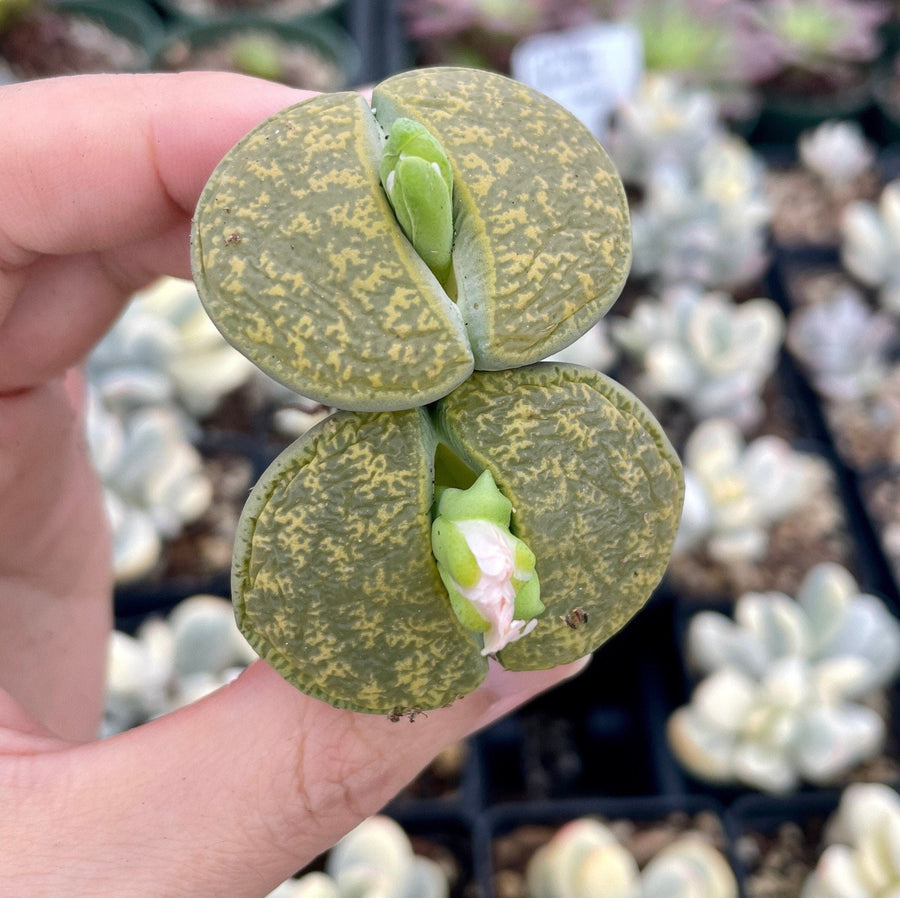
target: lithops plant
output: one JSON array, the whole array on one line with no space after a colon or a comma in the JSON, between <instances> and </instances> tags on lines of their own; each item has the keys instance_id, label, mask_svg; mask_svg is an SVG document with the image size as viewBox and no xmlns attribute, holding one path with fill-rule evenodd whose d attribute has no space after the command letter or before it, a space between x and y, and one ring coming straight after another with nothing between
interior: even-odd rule
<instances>
[{"instance_id":1,"label":"lithops plant","mask_svg":"<svg viewBox=\"0 0 900 898\"><path fill-rule=\"evenodd\" d=\"M860 201L849 205L844 211L841 223L842 238L841 259L845 267L863 284L877 291L879 301L883 308L894 314L900 314L900 181L893 181L883 189L877 205L867 201Z\"/></svg>"},{"instance_id":2,"label":"lithops plant","mask_svg":"<svg viewBox=\"0 0 900 898\"><path fill-rule=\"evenodd\" d=\"M354 92L323 95L275 115L238 143L215 170L199 201L193 227L193 273L208 313L229 341L274 378L306 396L345 410L385 411L420 406L444 396L474 371L504 369L540 361L580 337L604 314L620 292L630 264L629 220L624 190L608 156L586 128L554 102L527 87L497 75L463 69L431 69L399 74L376 87L371 108ZM442 260L432 270L427 263L435 250Z\"/></svg>"},{"instance_id":3,"label":"lithops plant","mask_svg":"<svg viewBox=\"0 0 900 898\"><path fill-rule=\"evenodd\" d=\"M673 286L663 291L659 299L645 298L638 300L629 317L611 317L610 326L614 340L641 369L635 389L642 397L652 400L667 398L683 402L698 420L713 417L726 417L748 430L762 415L761 391L775 367L784 332L784 318L779 308L768 298L755 298L737 305L727 293L707 292L691 286Z\"/></svg>"},{"instance_id":4,"label":"lithops plant","mask_svg":"<svg viewBox=\"0 0 900 898\"><path fill-rule=\"evenodd\" d=\"M267 898L356 898L361 895L376 898L448 898L450 887L447 877L439 864L429 858L415 854L408 835L396 821L384 815L376 815L365 820L338 842L328 855L324 873L314 872L286 882Z\"/></svg>"},{"instance_id":5,"label":"lithops plant","mask_svg":"<svg viewBox=\"0 0 900 898\"><path fill-rule=\"evenodd\" d=\"M607 898L737 898L738 890L735 876L724 856L699 835L687 833L660 850L641 871L633 856L619 842L609 827L594 818L581 818L565 824L549 842L539 848L530 861L526 870L526 891L528 898L590 898L599 894Z\"/></svg>"},{"instance_id":6,"label":"lithops plant","mask_svg":"<svg viewBox=\"0 0 900 898\"><path fill-rule=\"evenodd\" d=\"M769 542L769 530L774 523L802 509L827 482L829 469L823 459L794 450L783 438L765 435L746 443L735 423L727 419L713 418L699 424L685 443L685 503L675 547L675 552L687 552L702 548L715 560L725 564L738 561L758 561L765 556Z\"/></svg>"},{"instance_id":7,"label":"lithops plant","mask_svg":"<svg viewBox=\"0 0 900 898\"><path fill-rule=\"evenodd\" d=\"M628 222L623 189L606 155L582 125L547 99L500 76L455 68L400 74L375 89L372 112L356 94L324 96L279 113L239 143L213 174L194 216L193 261L202 299L225 336L276 379L305 394L343 409L306 433L273 462L245 505L235 546L232 589L238 623L254 648L300 690L349 710L400 716L447 705L482 682L492 657L511 670L546 668L589 654L639 609L663 575L683 498L680 464L656 421L632 395L599 372L560 363L528 364L568 345L594 325L615 298L629 265Z\"/></svg>"},{"instance_id":8,"label":"lithops plant","mask_svg":"<svg viewBox=\"0 0 900 898\"><path fill-rule=\"evenodd\" d=\"M709 676L698 684L689 704L672 714L667 731L671 746L684 766L698 777L715 782L736 782L775 793L794 789L802 779L820 784L831 782L880 750L885 736L885 720L862 700L891 683L900 667L900 624L877 597L861 593L851 573L837 564L821 564L808 571L795 600L779 592L744 594L736 604L733 619L716 612L703 612L691 618L686 650L692 665Z\"/></svg>"},{"instance_id":9,"label":"lithops plant","mask_svg":"<svg viewBox=\"0 0 900 898\"><path fill-rule=\"evenodd\" d=\"M274 462L248 499L239 528L233 573L233 592L239 624L256 650L298 688L343 707L373 712L442 706L474 688L488 671L483 626L452 605L432 549L433 502L470 487L487 471L511 511L509 532L534 555L543 612L530 600L527 609L537 622L525 636L502 646L492 640L487 644L507 669L543 668L575 659L595 649L640 607L661 577L677 524L681 495L680 467L660 428L636 399L598 371L550 363L502 372L479 372L431 408L392 413L337 413L301 437ZM517 551L493 554L477 568L478 549L470 543L467 571L455 578L466 586L493 574L495 561L513 579ZM581 608L586 622L574 630L564 622L574 608ZM596 521L608 522L600 535Z\"/></svg>"},{"instance_id":10,"label":"lithops plant","mask_svg":"<svg viewBox=\"0 0 900 898\"><path fill-rule=\"evenodd\" d=\"M838 808L828 823L826 837L829 844L803 885L801 898L889 898L900 892L900 858L896 847L900 844L900 797L895 790L881 783L859 783L848 786L842 794Z\"/></svg>"}]
</instances>

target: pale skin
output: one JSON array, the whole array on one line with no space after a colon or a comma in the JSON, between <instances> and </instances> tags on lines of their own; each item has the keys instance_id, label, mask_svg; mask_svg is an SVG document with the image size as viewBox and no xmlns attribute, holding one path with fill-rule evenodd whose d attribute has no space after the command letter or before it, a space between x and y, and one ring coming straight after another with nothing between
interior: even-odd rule
<instances>
[{"instance_id":1,"label":"pale skin","mask_svg":"<svg viewBox=\"0 0 900 898\"><path fill-rule=\"evenodd\" d=\"M0 497L0 882L30 896L262 896L378 808L442 749L580 670L580 663L550 671L514 674L493 668L484 686L454 705L408 722L338 710L297 692L261 661L251 666L236 682L188 708L112 739L93 741L102 710L106 642L111 623L110 549L97 481L87 461L81 428L78 365L120 311L128 295L161 274L189 277L189 223L194 204L214 165L239 138L262 119L307 95L278 85L227 74L76 77L0 88Z\"/></svg>"}]
</instances>

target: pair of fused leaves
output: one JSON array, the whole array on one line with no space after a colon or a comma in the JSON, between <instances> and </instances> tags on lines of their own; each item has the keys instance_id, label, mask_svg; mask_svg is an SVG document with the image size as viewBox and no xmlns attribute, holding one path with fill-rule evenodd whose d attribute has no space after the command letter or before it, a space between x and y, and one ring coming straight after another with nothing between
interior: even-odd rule
<instances>
[{"instance_id":1,"label":"pair of fused leaves","mask_svg":"<svg viewBox=\"0 0 900 898\"><path fill-rule=\"evenodd\" d=\"M487 470L512 507L510 531L535 553L541 600L526 590L521 605L543 610L533 632L499 650L499 661L511 669L547 668L588 654L640 608L662 575L677 526L682 490L680 465L656 422L630 394L600 374L570 367L532 365L574 341L603 315L618 295L630 265L630 236L624 190L605 152L580 123L542 95L497 75L461 69L432 69L397 75L375 89L372 110L357 94L324 95L275 115L241 141L215 170L198 204L192 236L194 275L205 307L228 340L270 375L305 395L344 409L284 451L257 485L243 513L234 556L233 595L240 627L258 652L300 689L342 707L372 712L439 707L474 689L487 672L484 638L457 595L432 553L435 476L442 485L467 486ZM400 175L408 119L413 142L426 130L450 166L447 173L426 144L413 168ZM450 256L448 261L445 209L434 222L419 201L432 189L443 200L452 196ZM399 130L382 159L387 133L399 121Z\"/></svg>"},{"instance_id":2,"label":"pair of fused leaves","mask_svg":"<svg viewBox=\"0 0 900 898\"><path fill-rule=\"evenodd\" d=\"M342 409L384 411L423 405L442 397L477 370L498 370L530 364L561 350L588 330L616 300L630 266L630 228L624 189L608 156L586 128L561 107L527 87L497 75L465 69L430 69L396 75L374 89L372 108L356 93L326 94L276 114L242 139L215 170L198 203L193 232L193 272L206 309L228 340L268 374L299 393ZM452 169L453 239L451 269L443 285L404 235L381 183L381 165L386 136L397 118L417 121L438 141Z\"/></svg>"},{"instance_id":3,"label":"pair of fused leaves","mask_svg":"<svg viewBox=\"0 0 900 898\"><path fill-rule=\"evenodd\" d=\"M544 609L533 632L500 651L498 660L509 669L541 669L572 661L593 651L642 606L662 576L678 524L682 490L681 465L656 422L635 398L603 374L574 366L547 363L509 371L477 373L432 408L389 413L336 413L287 449L265 473L244 510L237 540L233 586L238 622L254 648L299 689L341 707L370 712L441 707L475 688L488 671L480 634L465 627L453 612L430 547L436 449L440 442L474 473L488 470L513 507L511 530L529 546L537 559Z\"/></svg>"}]
</instances>

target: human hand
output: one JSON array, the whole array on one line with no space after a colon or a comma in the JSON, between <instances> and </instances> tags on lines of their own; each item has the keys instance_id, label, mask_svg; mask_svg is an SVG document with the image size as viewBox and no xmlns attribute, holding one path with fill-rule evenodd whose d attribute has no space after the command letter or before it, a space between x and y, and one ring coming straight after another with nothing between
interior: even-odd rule
<instances>
[{"instance_id":1,"label":"human hand","mask_svg":"<svg viewBox=\"0 0 900 898\"><path fill-rule=\"evenodd\" d=\"M233 683L194 705L111 739L93 742L102 712L107 637L112 620L110 550L99 486L89 466L82 434L77 366L135 290L162 274L189 277L189 226L194 204L213 167L238 138L267 116L307 95L279 85L230 75L92 76L31 83L0 88L0 322L0 729L0 883L15 883L14 895L155 896L262 896L389 799L442 749L580 669L579 664L544 672L512 673L493 668L483 686L455 704L408 723L338 710L296 691L260 661Z\"/></svg>"}]
</instances>

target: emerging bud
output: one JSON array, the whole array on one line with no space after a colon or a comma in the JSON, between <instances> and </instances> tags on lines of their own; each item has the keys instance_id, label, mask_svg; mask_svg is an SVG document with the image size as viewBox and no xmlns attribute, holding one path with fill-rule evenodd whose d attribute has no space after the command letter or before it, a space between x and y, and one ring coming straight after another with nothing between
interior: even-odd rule
<instances>
[{"instance_id":1,"label":"emerging bud","mask_svg":"<svg viewBox=\"0 0 900 898\"><path fill-rule=\"evenodd\" d=\"M450 270L453 235L452 201L453 177L449 161L439 141L423 126L407 118L398 118L392 125L379 170L380 178L399 224L417 252L441 282L445 282Z\"/></svg>"},{"instance_id":2,"label":"emerging bud","mask_svg":"<svg viewBox=\"0 0 900 898\"><path fill-rule=\"evenodd\" d=\"M534 555L525 543L510 532L511 503L498 489L489 471L485 470L468 490L447 489L441 495L432 529L432 548L441 578L449 594L453 610L467 629L484 633L483 655L495 654L512 642L531 632L537 624L536 618L543 610Z\"/></svg>"}]
</instances>

